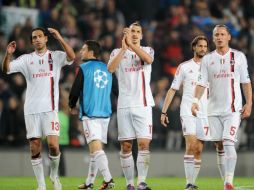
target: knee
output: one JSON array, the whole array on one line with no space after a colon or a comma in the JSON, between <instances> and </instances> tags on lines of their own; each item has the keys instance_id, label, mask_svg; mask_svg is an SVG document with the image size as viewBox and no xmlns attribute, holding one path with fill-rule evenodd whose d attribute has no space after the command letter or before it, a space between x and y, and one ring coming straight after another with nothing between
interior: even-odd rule
<instances>
[{"instance_id":1,"label":"knee","mask_svg":"<svg viewBox=\"0 0 254 190\"><path fill-rule=\"evenodd\" d=\"M36 158L40 157L41 147L41 142L38 140L31 140L29 144L30 144L30 148L31 156Z\"/></svg>"},{"instance_id":2,"label":"knee","mask_svg":"<svg viewBox=\"0 0 254 190\"><path fill-rule=\"evenodd\" d=\"M195 145L192 143L186 145L186 150L187 154L193 155L193 154L197 152L197 149L195 152Z\"/></svg>"},{"instance_id":3,"label":"knee","mask_svg":"<svg viewBox=\"0 0 254 190\"><path fill-rule=\"evenodd\" d=\"M149 150L149 148L150 142L146 141L142 141L138 142L138 144L139 150L144 151L145 150Z\"/></svg>"},{"instance_id":4,"label":"knee","mask_svg":"<svg viewBox=\"0 0 254 190\"><path fill-rule=\"evenodd\" d=\"M196 147L195 150L195 154L196 156L200 156L202 152L201 148L200 147Z\"/></svg>"},{"instance_id":5,"label":"knee","mask_svg":"<svg viewBox=\"0 0 254 190\"><path fill-rule=\"evenodd\" d=\"M218 142L214 142L214 144L216 148L217 151L223 151L224 148L223 143L224 142L220 141Z\"/></svg>"},{"instance_id":6,"label":"knee","mask_svg":"<svg viewBox=\"0 0 254 190\"><path fill-rule=\"evenodd\" d=\"M130 153L132 150L132 143L128 142L121 142L121 152L125 154Z\"/></svg>"},{"instance_id":7,"label":"knee","mask_svg":"<svg viewBox=\"0 0 254 190\"><path fill-rule=\"evenodd\" d=\"M51 154L52 152L54 155L58 155L57 154L59 151L59 145L54 143L48 143L48 147Z\"/></svg>"}]
</instances>

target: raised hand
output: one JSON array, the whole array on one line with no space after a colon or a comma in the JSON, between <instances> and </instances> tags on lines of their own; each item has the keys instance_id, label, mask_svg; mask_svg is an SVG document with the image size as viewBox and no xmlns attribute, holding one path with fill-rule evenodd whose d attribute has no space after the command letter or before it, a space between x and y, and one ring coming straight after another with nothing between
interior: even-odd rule
<instances>
[{"instance_id":1,"label":"raised hand","mask_svg":"<svg viewBox=\"0 0 254 190\"><path fill-rule=\"evenodd\" d=\"M15 52L16 48L16 43L17 42L13 41L11 42L7 45L7 49L6 50L7 54L13 54Z\"/></svg>"},{"instance_id":2,"label":"raised hand","mask_svg":"<svg viewBox=\"0 0 254 190\"><path fill-rule=\"evenodd\" d=\"M126 40L125 41L127 45L128 46L132 45L131 34L131 32L130 28L124 28L123 33L125 37L126 35Z\"/></svg>"},{"instance_id":3,"label":"raised hand","mask_svg":"<svg viewBox=\"0 0 254 190\"><path fill-rule=\"evenodd\" d=\"M122 40L122 48L123 50L127 50L128 47L126 43L126 36L125 34Z\"/></svg>"},{"instance_id":4,"label":"raised hand","mask_svg":"<svg viewBox=\"0 0 254 190\"><path fill-rule=\"evenodd\" d=\"M60 40L62 37L58 31L56 29L52 28L47 28L50 33L51 35L52 33L52 35L55 39Z\"/></svg>"}]
</instances>

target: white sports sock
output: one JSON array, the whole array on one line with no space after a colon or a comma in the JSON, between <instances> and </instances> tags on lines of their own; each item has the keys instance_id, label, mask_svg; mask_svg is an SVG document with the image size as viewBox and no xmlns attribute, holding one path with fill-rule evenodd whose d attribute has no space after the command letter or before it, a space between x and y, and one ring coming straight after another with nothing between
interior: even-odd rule
<instances>
[{"instance_id":1,"label":"white sports sock","mask_svg":"<svg viewBox=\"0 0 254 190\"><path fill-rule=\"evenodd\" d=\"M225 166L225 183L228 183L233 184L234 173L237 159L237 156L234 144L234 142L230 141L225 141L223 142L225 153L225 161L226 159Z\"/></svg>"},{"instance_id":2,"label":"white sports sock","mask_svg":"<svg viewBox=\"0 0 254 190\"><path fill-rule=\"evenodd\" d=\"M58 171L60 159L60 155L62 154L57 155L59 156L53 156L49 155L50 163L50 179L54 181L58 176Z\"/></svg>"},{"instance_id":3,"label":"white sports sock","mask_svg":"<svg viewBox=\"0 0 254 190\"><path fill-rule=\"evenodd\" d=\"M35 175L37 180L38 186L41 189L46 189L46 186L44 174L42 160L42 158L37 158L39 159L32 159L31 161L33 169Z\"/></svg>"},{"instance_id":4,"label":"white sports sock","mask_svg":"<svg viewBox=\"0 0 254 190\"><path fill-rule=\"evenodd\" d=\"M95 180L97 174L98 168L96 164L96 162L94 158L94 154L91 154L90 157L89 168L88 175L86 181L86 185L88 185L92 183L93 184Z\"/></svg>"},{"instance_id":5,"label":"white sports sock","mask_svg":"<svg viewBox=\"0 0 254 190\"><path fill-rule=\"evenodd\" d=\"M129 184L130 184L134 186L134 160L132 154L132 152L128 153L129 154L124 154L120 152L120 159L122 168L126 181L127 186Z\"/></svg>"},{"instance_id":6,"label":"white sports sock","mask_svg":"<svg viewBox=\"0 0 254 190\"><path fill-rule=\"evenodd\" d=\"M224 182L225 176L225 154L224 150L217 150L217 163L221 177Z\"/></svg>"},{"instance_id":7,"label":"white sports sock","mask_svg":"<svg viewBox=\"0 0 254 190\"><path fill-rule=\"evenodd\" d=\"M184 164L186 179L186 183L188 184L190 184L188 183L193 184L194 172L194 155L184 155Z\"/></svg>"},{"instance_id":8,"label":"white sports sock","mask_svg":"<svg viewBox=\"0 0 254 190\"><path fill-rule=\"evenodd\" d=\"M147 175L150 162L150 151L144 150L146 151L138 151L137 162L138 179L137 183L140 184L141 182L145 182Z\"/></svg>"},{"instance_id":9,"label":"white sports sock","mask_svg":"<svg viewBox=\"0 0 254 190\"><path fill-rule=\"evenodd\" d=\"M193 184L195 184L196 180L200 170L201 166L201 160L194 159L194 169L193 180Z\"/></svg>"},{"instance_id":10,"label":"white sports sock","mask_svg":"<svg viewBox=\"0 0 254 190\"><path fill-rule=\"evenodd\" d=\"M95 163L98 167L98 168L101 173L103 177L105 182L109 182L112 178L112 177L109 170L108 164L108 160L106 155L104 151L102 150L98 150L100 151L94 152L94 157Z\"/></svg>"}]
</instances>

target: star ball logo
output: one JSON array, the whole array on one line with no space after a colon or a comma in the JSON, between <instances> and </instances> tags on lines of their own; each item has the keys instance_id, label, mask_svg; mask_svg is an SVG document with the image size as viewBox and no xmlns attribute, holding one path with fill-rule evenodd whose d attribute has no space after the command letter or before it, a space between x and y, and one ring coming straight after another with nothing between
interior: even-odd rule
<instances>
[{"instance_id":1,"label":"star ball logo","mask_svg":"<svg viewBox=\"0 0 254 190\"><path fill-rule=\"evenodd\" d=\"M98 69L94 72L94 81L96 85L96 87L101 88L105 88L107 86L108 82L107 73Z\"/></svg>"}]
</instances>

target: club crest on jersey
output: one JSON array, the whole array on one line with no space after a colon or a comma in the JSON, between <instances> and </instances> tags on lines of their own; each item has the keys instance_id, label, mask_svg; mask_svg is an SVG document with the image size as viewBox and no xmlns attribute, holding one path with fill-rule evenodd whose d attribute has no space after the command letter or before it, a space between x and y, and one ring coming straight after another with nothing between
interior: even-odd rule
<instances>
[{"instance_id":1,"label":"club crest on jersey","mask_svg":"<svg viewBox=\"0 0 254 190\"><path fill-rule=\"evenodd\" d=\"M225 59L220 59L220 63L222 64L225 64Z\"/></svg>"}]
</instances>

